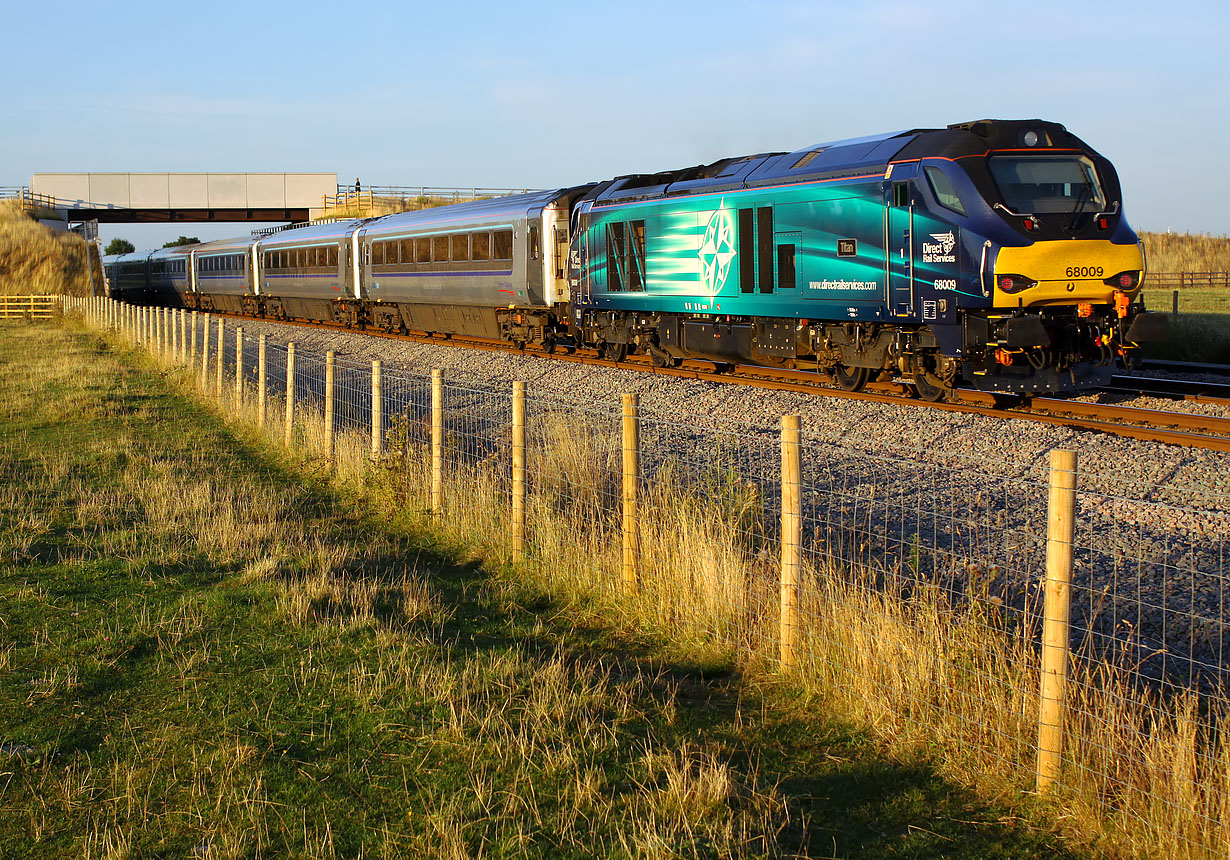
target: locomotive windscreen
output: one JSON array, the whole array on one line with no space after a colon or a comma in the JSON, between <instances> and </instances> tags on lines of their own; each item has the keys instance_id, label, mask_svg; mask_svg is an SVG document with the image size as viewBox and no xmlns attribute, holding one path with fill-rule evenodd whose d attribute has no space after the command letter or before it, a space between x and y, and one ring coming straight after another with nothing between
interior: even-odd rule
<instances>
[{"instance_id":1,"label":"locomotive windscreen","mask_svg":"<svg viewBox=\"0 0 1230 860\"><path fill-rule=\"evenodd\" d=\"M1015 212L1026 214L1098 212L1105 208L1105 198L1092 161L1082 156L1022 156L994 155L989 160L989 168L1006 205Z\"/></svg>"}]
</instances>

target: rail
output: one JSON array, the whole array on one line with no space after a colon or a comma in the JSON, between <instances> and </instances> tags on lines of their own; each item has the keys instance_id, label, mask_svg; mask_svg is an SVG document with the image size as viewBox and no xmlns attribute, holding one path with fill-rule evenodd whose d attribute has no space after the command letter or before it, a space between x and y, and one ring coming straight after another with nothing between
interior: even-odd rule
<instances>
[{"instance_id":1,"label":"rail","mask_svg":"<svg viewBox=\"0 0 1230 860\"><path fill-rule=\"evenodd\" d=\"M60 297L53 295L4 296L0 294L0 320L21 320L26 321L50 319L54 318L59 309Z\"/></svg>"}]
</instances>

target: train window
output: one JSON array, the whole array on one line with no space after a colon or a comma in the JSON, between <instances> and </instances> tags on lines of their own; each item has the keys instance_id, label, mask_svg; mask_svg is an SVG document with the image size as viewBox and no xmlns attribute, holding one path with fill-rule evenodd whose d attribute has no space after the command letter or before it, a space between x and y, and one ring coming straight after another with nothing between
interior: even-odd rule
<instances>
[{"instance_id":1,"label":"train window","mask_svg":"<svg viewBox=\"0 0 1230 860\"><path fill-rule=\"evenodd\" d=\"M909 205L909 192L908 183L902 182L894 183L893 188L894 197L893 200L893 205L899 207L904 207Z\"/></svg>"},{"instance_id":2,"label":"train window","mask_svg":"<svg viewBox=\"0 0 1230 860\"><path fill-rule=\"evenodd\" d=\"M371 261L373 265L382 265L384 261L385 242L373 242L371 246Z\"/></svg>"},{"instance_id":3,"label":"train window","mask_svg":"<svg viewBox=\"0 0 1230 860\"><path fill-rule=\"evenodd\" d=\"M381 243L385 247L384 257L385 265L398 263L398 243L395 239L391 241L386 241Z\"/></svg>"},{"instance_id":4,"label":"train window","mask_svg":"<svg viewBox=\"0 0 1230 860\"><path fill-rule=\"evenodd\" d=\"M433 262L446 262L449 258L449 241L448 236L434 236L432 239L432 252Z\"/></svg>"},{"instance_id":5,"label":"train window","mask_svg":"<svg viewBox=\"0 0 1230 860\"><path fill-rule=\"evenodd\" d=\"M431 240L427 238L417 238L413 240L415 249L414 258L415 262L421 264L426 264L431 262Z\"/></svg>"},{"instance_id":6,"label":"train window","mask_svg":"<svg viewBox=\"0 0 1230 860\"><path fill-rule=\"evenodd\" d=\"M745 293L755 293L755 268L754 264L755 238L753 208L738 209L738 256L740 279L740 292Z\"/></svg>"},{"instance_id":7,"label":"train window","mask_svg":"<svg viewBox=\"0 0 1230 860\"><path fill-rule=\"evenodd\" d=\"M761 207L756 210L757 234L758 281L761 293L772 293L774 276L773 253L773 207Z\"/></svg>"},{"instance_id":8,"label":"train window","mask_svg":"<svg viewBox=\"0 0 1230 860\"><path fill-rule=\"evenodd\" d=\"M1105 199L1093 162L1084 156L1044 156L1036 155L1016 156L996 155L988 159L988 166L1008 208L1021 213L1057 213L1098 212L1105 208Z\"/></svg>"},{"instance_id":9,"label":"train window","mask_svg":"<svg viewBox=\"0 0 1230 860\"><path fill-rule=\"evenodd\" d=\"M626 255L625 244L626 224L618 222L607 224L607 290L612 291L622 291L625 278Z\"/></svg>"},{"instance_id":10,"label":"train window","mask_svg":"<svg viewBox=\"0 0 1230 860\"><path fill-rule=\"evenodd\" d=\"M453 262L469 261L469 239L468 234L454 234L451 238L451 258Z\"/></svg>"},{"instance_id":11,"label":"train window","mask_svg":"<svg viewBox=\"0 0 1230 860\"><path fill-rule=\"evenodd\" d=\"M965 216L966 211L955 188L950 179L940 168L928 166L924 169L931 189L939 205Z\"/></svg>"},{"instance_id":12,"label":"train window","mask_svg":"<svg viewBox=\"0 0 1230 860\"><path fill-rule=\"evenodd\" d=\"M512 260L513 256L513 237L512 230L497 230L492 234L493 246L493 259L505 261Z\"/></svg>"},{"instance_id":13,"label":"train window","mask_svg":"<svg viewBox=\"0 0 1230 860\"><path fill-rule=\"evenodd\" d=\"M476 261L488 261L490 258L490 234L486 232L471 234L471 258Z\"/></svg>"},{"instance_id":14,"label":"train window","mask_svg":"<svg viewBox=\"0 0 1230 860\"><path fill-rule=\"evenodd\" d=\"M537 226L531 226L529 230L529 258L532 260L538 260L540 256L540 245L539 230Z\"/></svg>"},{"instance_id":15,"label":"train window","mask_svg":"<svg viewBox=\"0 0 1230 860\"><path fill-rule=\"evenodd\" d=\"M412 262L416 259L414 251L414 244L412 239L404 239L399 242L399 259L402 264L407 264Z\"/></svg>"},{"instance_id":16,"label":"train window","mask_svg":"<svg viewBox=\"0 0 1230 860\"><path fill-rule=\"evenodd\" d=\"M339 264L339 248L335 244L327 247L327 254L326 265L330 268L336 269Z\"/></svg>"},{"instance_id":17,"label":"train window","mask_svg":"<svg viewBox=\"0 0 1230 860\"><path fill-rule=\"evenodd\" d=\"M778 289L792 289L796 287L795 244L779 244L777 248L778 268Z\"/></svg>"}]
</instances>

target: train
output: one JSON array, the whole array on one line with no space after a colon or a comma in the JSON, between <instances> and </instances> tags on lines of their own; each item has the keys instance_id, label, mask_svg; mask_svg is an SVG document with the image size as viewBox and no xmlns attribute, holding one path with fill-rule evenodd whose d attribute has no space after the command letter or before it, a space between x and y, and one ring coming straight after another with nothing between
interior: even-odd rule
<instances>
[{"instance_id":1,"label":"train","mask_svg":"<svg viewBox=\"0 0 1230 860\"><path fill-rule=\"evenodd\" d=\"M360 329L490 338L545 350L589 348L614 361L639 353L661 367L699 358L722 370L749 364L816 371L852 392L873 381L900 381L925 400L953 399L962 388L1013 396L1079 391L1107 384L1116 367L1133 362L1142 343L1165 336L1165 315L1146 311L1140 294L1147 268L1143 246L1125 218L1119 179L1110 162L1058 123L1040 120L982 120L834 141L795 151L729 157L704 165L377 217L311 224L256 236L105 258L111 294L126 301L246 314L270 319L333 322Z\"/></svg>"}]
</instances>

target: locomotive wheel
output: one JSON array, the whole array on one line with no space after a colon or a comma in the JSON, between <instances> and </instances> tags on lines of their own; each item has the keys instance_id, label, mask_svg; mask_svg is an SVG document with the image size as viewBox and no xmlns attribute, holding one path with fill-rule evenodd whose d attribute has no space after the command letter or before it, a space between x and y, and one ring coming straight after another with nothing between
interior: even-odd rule
<instances>
[{"instance_id":1,"label":"locomotive wheel","mask_svg":"<svg viewBox=\"0 0 1230 860\"><path fill-rule=\"evenodd\" d=\"M862 390L868 381L869 375L869 369L865 367L858 367L850 368L843 365L836 365L831 369L831 374L838 387L844 391L855 392Z\"/></svg>"},{"instance_id":2,"label":"locomotive wheel","mask_svg":"<svg viewBox=\"0 0 1230 860\"><path fill-rule=\"evenodd\" d=\"M607 360L618 363L624 360L628 353L628 348L627 344L606 343L603 349L603 357Z\"/></svg>"},{"instance_id":3,"label":"locomotive wheel","mask_svg":"<svg viewBox=\"0 0 1230 860\"><path fill-rule=\"evenodd\" d=\"M919 373L914 376L914 387L919 398L928 402L939 402L947 399L950 389L943 385L939 378L927 373Z\"/></svg>"},{"instance_id":4,"label":"locomotive wheel","mask_svg":"<svg viewBox=\"0 0 1230 860\"><path fill-rule=\"evenodd\" d=\"M543 341L543 351L547 354L554 354L557 347L557 343L555 339L551 338L548 338Z\"/></svg>"}]
</instances>

